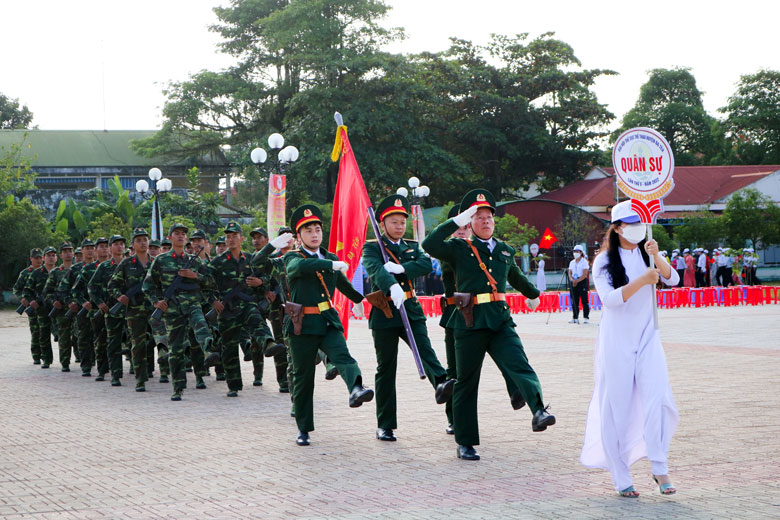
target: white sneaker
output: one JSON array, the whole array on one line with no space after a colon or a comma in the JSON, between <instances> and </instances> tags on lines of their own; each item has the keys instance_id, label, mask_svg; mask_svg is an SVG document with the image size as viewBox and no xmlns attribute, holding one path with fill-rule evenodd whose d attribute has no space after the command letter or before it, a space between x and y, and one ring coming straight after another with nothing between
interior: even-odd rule
<instances>
[{"instance_id":1,"label":"white sneaker","mask_svg":"<svg viewBox=\"0 0 780 520\"><path fill-rule=\"evenodd\" d=\"M568 322L568 323L573 324L579 324L579 320L577 319L573 319Z\"/></svg>"},{"instance_id":2,"label":"white sneaker","mask_svg":"<svg viewBox=\"0 0 780 520\"><path fill-rule=\"evenodd\" d=\"M589 323L589 319L587 318L586 317L583 321L584 324L588 324Z\"/></svg>"}]
</instances>

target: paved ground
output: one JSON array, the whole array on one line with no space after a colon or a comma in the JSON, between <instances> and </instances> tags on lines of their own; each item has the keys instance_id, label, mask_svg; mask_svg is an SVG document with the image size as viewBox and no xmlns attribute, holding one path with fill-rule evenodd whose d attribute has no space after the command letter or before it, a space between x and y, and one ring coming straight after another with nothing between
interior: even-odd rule
<instances>
[{"instance_id":1,"label":"paved ground","mask_svg":"<svg viewBox=\"0 0 780 520\"><path fill-rule=\"evenodd\" d=\"M316 427L310 448L294 445L296 429L289 412L289 396L277 392L271 366L266 366L266 387L246 389L238 399L225 398L225 385L209 378L207 390L188 389L181 403L169 401L170 386L152 382L146 394L134 393L131 375L120 389L79 376L79 372L61 373L57 364L47 371L31 364L25 320L9 311L0 315L0 518L347 518L351 519L572 518L780 518L780 341L777 330L780 307L662 310L659 317L681 421L669 453L673 480L680 491L675 497L661 497L651 481L649 462L641 461L633 467L640 500L617 498L606 471L586 470L577 462L592 388L592 355L599 313L594 312L592 325L566 325L567 315L556 314L546 326L544 314L516 318L531 362L539 374L558 424L544 433L532 433L528 409L512 412L501 378L492 362L485 362L480 398L481 462L457 461L453 437L444 434L445 417L428 384L417 379L411 357L405 349L400 360L398 443L383 443L374 439L374 403L355 410L347 408L347 392L340 380L325 382L320 369L315 396ZM372 385L375 359L366 322L353 322L350 347ZM432 319L428 327L443 360L443 335ZM251 381L249 364L244 364L244 376Z\"/></svg>"}]
</instances>

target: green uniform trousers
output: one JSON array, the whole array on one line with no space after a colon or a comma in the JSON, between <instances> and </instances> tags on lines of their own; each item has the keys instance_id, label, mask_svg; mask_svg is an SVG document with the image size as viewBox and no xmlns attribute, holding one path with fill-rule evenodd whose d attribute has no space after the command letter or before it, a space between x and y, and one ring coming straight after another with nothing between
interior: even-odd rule
<instances>
[{"instance_id":1,"label":"green uniform trousers","mask_svg":"<svg viewBox=\"0 0 780 520\"><path fill-rule=\"evenodd\" d=\"M218 327L220 332L222 347L221 361L225 371L227 385L230 390L243 390L239 353L243 334L248 334L252 341L264 345L269 338L268 329L264 319L255 306L246 304L233 306L219 315Z\"/></svg>"},{"instance_id":2,"label":"green uniform trousers","mask_svg":"<svg viewBox=\"0 0 780 520\"><path fill-rule=\"evenodd\" d=\"M384 429L397 429L397 421L396 374L397 370L398 344L400 338L407 342L405 329L401 327L372 329L377 361L377 368L375 381L377 426ZM426 322L422 320L412 320L410 324L418 350L424 371L430 383L435 387L446 380L446 371L439 362L428 338Z\"/></svg>"},{"instance_id":3,"label":"green uniform trousers","mask_svg":"<svg viewBox=\"0 0 780 520\"><path fill-rule=\"evenodd\" d=\"M148 356L151 348L151 355L154 356L154 344L149 323L149 312L145 310L137 312L128 309L126 317L127 325L130 333L131 349L131 356L135 378L137 383L143 383L147 381L153 371L154 363L152 358L151 369L150 372Z\"/></svg>"},{"instance_id":4,"label":"green uniform trousers","mask_svg":"<svg viewBox=\"0 0 780 520\"><path fill-rule=\"evenodd\" d=\"M102 313L96 313L90 319L92 330L94 349L94 358L96 363L98 375L102 376L109 372L109 366L107 354L107 332L105 323L105 319Z\"/></svg>"},{"instance_id":5,"label":"green uniform trousers","mask_svg":"<svg viewBox=\"0 0 780 520\"><path fill-rule=\"evenodd\" d=\"M31 354L34 361L39 361L41 357L41 353L40 349L38 331L39 323L37 314L33 314L32 316L28 316L28 323L30 331L31 340L30 345Z\"/></svg>"},{"instance_id":6,"label":"green uniform trousers","mask_svg":"<svg viewBox=\"0 0 780 520\"><path fill-rule=\"evenodd\" d=\"M453 404L453 411L456 442L461 445L479 445L479 437L477 411L478 389L482 365L487 352L496 364L517 387L533 412L543 408L541 385L535 372L529 364L519 337L512 327L506 326L496 331L489 329L464 330L460 329L454 330L457 382L454 387Z\"/></svg>"},{"instance_id":7,"label":"green uniform trousers","mask_svg":"<svg viewBox=\"0 0 780 520\"><path fill-rule=\"evenodd\" d=\"M203 352L208 338L211 338L210 332L199 303L184 300L169 306L163 317L168 334L170 354L169 358L170 372L172 376L174 391L182 390L187 387L185 359L188 348L193 359L192 360L195 374L203 376L206 372L203 366L204 357ZM189 333L195 341L195 348L191 348Z\"/></svg>"},{"instance_id":8,"label":"green uniform trousers","mask_svg":"<svg viewBox=\"0 0 780 520\"><path fill-rule=\"evenodd\" d=\"M122 379L123 375L122 345L125 326L125 318L122 316L116 316L106 315L105 318L106 335L107 339L106 344L106 353L112 378Z\"/></svg>"},{"instance_id":9,"label":"green uniform trousers","mask_svg":"<svg viewBox=\"0 0 780 520\"><path fill-rule=\"evenodd\" d=\"M78 346L80 361L80 365L83 373L90 373L91 369L95 364L95 351L93 343L93 330L91 320L87 315L76 318L78 325L79 336L78 337Z\"/></svg>"},{"instance_id":10,"label":"green uniform trousers","mask_svg":"<svg viewBox=\"0 0 780 520\"><path fill-rule=\"evenodd\" d=\"M157 347L157 358L161 357L168 352L168 336L164 321L155 321L153 320L149 322L154 345ZM161 376L170 374L170 369L168 361L166 360L159 363L159 368ZM153 347L150 355L149 353L149 358L153 365L155 358ZM150 376L153 372L153 366L149 372Z\"/></svg>"},{"instance_id":11,"label":"green uniform trousers","mask_svg":"<svg viewBox=\"0 0 780 520\"><path fill-rule=\"evenodd\" d=\"M34 315L30 318L32 338L32 346L31 350L33 359L41 359L43 364L51 364L53 360L53 354L51 340L51 319L47 316L49 309L44 306L39 306ZM33 321L35 325L33 328Z\"/></svg>"},{"instance_id":12,"label":"green uniform trousers","mask_svg":"<svg viewBox=\"0 0 780 520\"><path fill-rule=\"evenodd\" d=\"M290 347L294 369L293 382L293 405L295 409L295 418L299 431L304 432L314 431L313 410L313 398L315 369L318 362L318 349L324 351L330 360L337 366L349 393L356 384L362 384L362 375L356 361L351 357L346 344L343 331L328 326L327 332L323 335L293 335L289 337Z\"/></svg>"},{"instance_id":13,"label":"green uniform trousers","mask_svg":"<svg viewBox=\"0 0 780 520\"><path fill-rule=\"evenodd\" d=\"M64 311L61 311L56 318L58 326L59 338L58 344L59 356L59 360L62 367L69 367L72 351L72 336L73 318L64 318Z\"/></svg>"}]
</instances>

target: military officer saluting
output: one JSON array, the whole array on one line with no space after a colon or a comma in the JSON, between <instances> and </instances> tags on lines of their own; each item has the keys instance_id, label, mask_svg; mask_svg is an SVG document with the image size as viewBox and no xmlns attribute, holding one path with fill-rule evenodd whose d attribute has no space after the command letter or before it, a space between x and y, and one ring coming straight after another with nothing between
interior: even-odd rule
<instances>
[{"instance_id":1,"label":"military officer saluting","mask_svg":"<svg viewBox=\"0 0 780 520\"><path fill-rule=\"evenodd\" d=\"M375 241L366 242L363 248L363 264L369 277L375 296L369 299L372 305L369 321L377 357L376 389L377 439L387 441L396 441L393 430L397 428L396 379L399 338L408 341L399 310L402 304L406 310L425 374L435 389L435 399L438 404L445 404L452 395L455 379L448 378L445 369L438 360L429 340L424 312L415 295L412 279L429 274L433 270L430 258L424 254L417 242L403 239L410 210L408 200L401 195L392 195L381 201L376 210L377 218L383 231L381 238L389 258L388 263L384 262L379 243Z\"/></svg>"},{"instance_id":2,"label":"military officer saluting","mask_svg":"<svg viewBox=\"0 0 780 520\"><path fill-rule=\"evenodd\" d=\"M344 274L347 269L347 264L321 246L323 235L321 210L315 205L303 205L293 212L291 223L300 240L301 248L287 253L283 258L290 292L285 308L289 318L286 324L293 364L293 399L298 430L297 444L303 446L310 444L309 432L314 430L313 405L314 377L318 350L322 350L337 367L350 392L349 406L355 408L373 399L374 391L364 387L360 369L348 351L341 322L332 302L332 293L337 288L354 303L360 303L364 297L354 289ZM279 249L287 245L292 237L288 234L283 234L270 243L274 248Z\"/></svg>"},{"instance_id":3,"label":"military officer saluting","mask_svg":"<svg viewBox=\"0 0 780 520\"><path fill-rule=\"evenodd\" d=\"M453 314L448 324L454 328L457 380L453 397L453 415L458 458L478 461L479 456L473 447L479 444L477 413L477 399L480 374L485 354L489 353L495 362L515 384L533 413L532 431L542 431L555 423L555 417L547 412L543 403L541 387L538 377L528 362L511 316L504 292L507 282L529 299L529 307L536 308L539 292L522 274L515 262L515 250L505 243L494 238L495 199L487 190L477 189L466 194L460 205L460 214L438 226L423 242L424 249L433 256L450 264L454 270L457 290L453 296L459 311ZM449 238L458 228L467 224L471 225L472 237L468 239Z\"/></svg>"}]
</instances>

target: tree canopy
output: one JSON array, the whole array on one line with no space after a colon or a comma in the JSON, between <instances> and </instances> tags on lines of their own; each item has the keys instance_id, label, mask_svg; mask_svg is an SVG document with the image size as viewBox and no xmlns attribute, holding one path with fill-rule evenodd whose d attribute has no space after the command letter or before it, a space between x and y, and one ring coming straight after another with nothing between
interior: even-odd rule
<instances>
[{"instance_id":1,"label":"tree canopy","mask_svg":"<svg viewBox=\"0 0 780 520\"><path fill-rule=\"evenodd\" d=\"M26 105L21 105L18 99L12 99L0 93L0 129L22 129L29 128L33 118L33 114Z\"/></svg>"}]
</instances>

